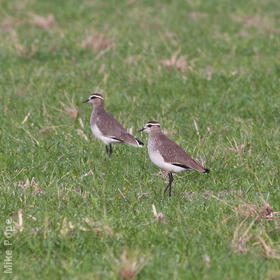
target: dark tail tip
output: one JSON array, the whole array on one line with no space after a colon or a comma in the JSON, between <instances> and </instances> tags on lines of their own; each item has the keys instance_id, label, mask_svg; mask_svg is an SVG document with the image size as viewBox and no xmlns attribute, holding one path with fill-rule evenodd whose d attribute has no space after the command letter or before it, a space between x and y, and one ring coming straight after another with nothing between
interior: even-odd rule
<instances>
[{"instance_id":1,"label":"dark tail tip","mask_svg":"<svg viewBox=\"0 0 280 280\"><path fill-rule=\"evenodd\" d=\"M137 139L136 140L137 142L140 147L143 147L144 145L144 143Z\"/></svg>"},{"instance_id":2,"label":"dark tail tip","mask_svg":"<svg viewBox=\"0 0 280 280\"><path fill-rule=\"evenodd\" d=\"M205 169L203 173L208 173L206 174L210 173L210 170L209 169Z\"/></svg>"}]
</instances>

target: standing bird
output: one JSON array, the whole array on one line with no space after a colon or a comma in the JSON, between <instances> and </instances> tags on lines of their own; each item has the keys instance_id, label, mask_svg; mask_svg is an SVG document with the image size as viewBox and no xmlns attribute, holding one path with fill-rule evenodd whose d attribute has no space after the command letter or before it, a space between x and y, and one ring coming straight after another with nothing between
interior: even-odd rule
<instances>
[{"instance_id":1,"label":"standing bird","mask_svg":"<svg viewBox=\"0 0 280 280\"><path fill-rule=\"evenodd\" d=\"M86 100L82 103L91 103L93 106L93 111L91 115L90 122L92 132L95 137L102 141L105 145L107 154L110 156L112 153L112 148L111 144L118 143L125 143L135 147L142 147L144 144L126 131L118 121L105 111L104 106L104 99L102 95L97 93L94 93Z\"/></svg>"},{"instance_id":2,"label":"standing bird","mask_svg":"<svg viewBox=\"0 0 280 280\"><path fill-rule=\"evenodd\" d=\"M173 179L173 173L181 172L191 170L195 170L202 173L209 173L210 171L199 164L188 155L186 153L182 148L163 134L160 128L160 123L153 121L149 121L143 128L138 131L141 132L145 132L149 134L148 143L148 153L151 160L155 165L164 170L168 172L169 179L169 183L165 189L164 194L169 188L169 196L171 196L171 192Z\"/></svg>"}]
</instances>

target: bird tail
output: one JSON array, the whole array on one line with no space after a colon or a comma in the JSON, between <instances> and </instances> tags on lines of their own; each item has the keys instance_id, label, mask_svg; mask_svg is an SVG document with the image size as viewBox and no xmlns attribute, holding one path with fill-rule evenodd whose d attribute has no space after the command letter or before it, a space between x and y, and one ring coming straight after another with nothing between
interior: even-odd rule
<instances>
[{"instance_id":1,"label":"bird tail","mask_svg":"<svg viewBox=\"0 0 280 280\"><path fill-rule=\"evenodd\" d=\"M121 137L123 142L125 142L125 143L135 147L143 147L144 145L141 141L137 139L133 136L132 135L127 133L127 134L122 135L122 137Z\"/></svg>"},{"instance_id":2,"label":"bird tail","mask_svg":"<svg viewBox=\"0 0 280 280\"><path fill-rule=\"evenodd\" d=\"M145 144L136 138L135 139L138 145L138 147L143 147L144 145Z\"/></svg>"},{"instance_id":3,"label":"bird tail","mask_svg":"<svg viewBox=\"0 0 280 280\"><path fill-rule=\"evenodd\" d=\"M206 174L210 173L210 170L209 169L205 169L203 173L207 173Z\"/></svg>"}]
</instances>

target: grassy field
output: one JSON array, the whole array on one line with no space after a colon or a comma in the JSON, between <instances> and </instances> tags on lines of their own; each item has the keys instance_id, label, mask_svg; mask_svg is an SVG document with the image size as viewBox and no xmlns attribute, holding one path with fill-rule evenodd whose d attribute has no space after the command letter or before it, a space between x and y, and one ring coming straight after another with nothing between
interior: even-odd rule
<instances>
[{"instance_id":1,"label":"grassy field","mask_svg":"<svg viewBox=\"0 0 280 280\"><path fill-rule=\"evenodd\" d=\"M2 0L0 6L0 230L1 265L0 279L137 279L280 279L280 218L279 141L280 103L280 2L272 0L228 1L184 0L172 1L76 1L72 0L50 1L21 0L16 1ZM91 106L82 103L94 90L104 94L106 109L146 144L146 135L138 135L137 130L150 120L159 121L165 132L191 155L211 169L211 174L187 173L175 175L172 198L163 195L163 191L168 181L150 161L146 147L139 149L122 145L114 146L113 156L108 160L103 144L93 138L89 126ZM6 274L4 266L8 250L12 252L10 274ZM15 231L7 235L10 221Z\"/></svg>"}]
</instances>

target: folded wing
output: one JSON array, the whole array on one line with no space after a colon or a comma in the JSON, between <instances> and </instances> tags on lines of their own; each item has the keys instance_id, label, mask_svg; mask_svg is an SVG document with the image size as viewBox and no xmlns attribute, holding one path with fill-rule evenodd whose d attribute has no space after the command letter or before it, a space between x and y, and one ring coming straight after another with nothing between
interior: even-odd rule
<instances>
[{"instance_id":1,"label":"folded wing","mask_svg":"<svg viewBox=\"0 0 280 280\"><path fill-rule=\"evenodd\" d=\"M195 170L199 172L208 173L209 173L209 169L206 169L188 155L187 154L182 148L163 134L162 134L159 139L159 150L163 157L165 161L175 166L177 166L183 168L187 170Z\"/></svg>"},{"instance_id":2,"label":"folded wing","mask_svg":"<svg viewBox=\"0 0 280 280\"><path fill-rule=\"evenodd\" d=\"M105 111L100 117L97 121L97 126L99 123L99 119L101 120L102 118L103 125L100 125L99 128L103 134L103 135L121 143L125 143L136 147L142 147L144 144L126 131L126 130L115 118L110 115ZM104 122L105 119L105 124Z\"/></svg>"}]
</instances>

